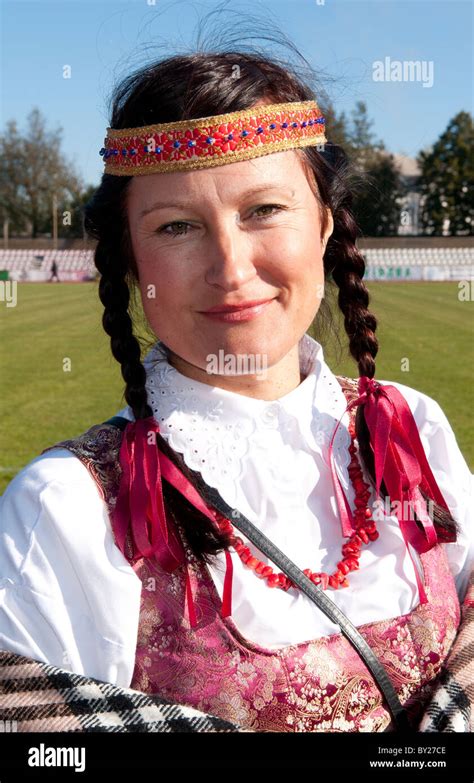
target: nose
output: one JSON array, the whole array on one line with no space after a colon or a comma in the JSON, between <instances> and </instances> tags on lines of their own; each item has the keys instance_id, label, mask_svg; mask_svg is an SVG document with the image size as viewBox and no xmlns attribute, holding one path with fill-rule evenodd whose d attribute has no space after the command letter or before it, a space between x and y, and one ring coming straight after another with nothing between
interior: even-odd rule
<instances>
[{"instance_id":1,"label":"nose","mask_svg":"<svg viewBox=\"0 0 474 783\"><path fill-rule=\"evenodd\" d=\"M209 250L209 264L206 270L205 279L209 285L217 286L227 291L243 288L257 273L252 256L252 247L250 239L244 235L238 224L238 219L231 220L210 231Z\"/></svg>"}]
</instances>

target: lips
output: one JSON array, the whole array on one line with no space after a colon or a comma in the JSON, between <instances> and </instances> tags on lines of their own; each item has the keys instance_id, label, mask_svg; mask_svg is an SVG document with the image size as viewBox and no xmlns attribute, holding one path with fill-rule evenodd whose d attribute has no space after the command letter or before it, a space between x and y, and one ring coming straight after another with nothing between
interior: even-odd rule
<instances>
[{"instance_id":1,"label":"lips","mask_svg":"<svg viewBox=\"0 0 474 783\"><path fill-rule=\"evenodd\" d=\"M255 300L256 304L249 302L243 302L239 304L229 305L224 305L216 306L214 310L208 311L202 313L206 318L226 324L237 324L251 321L257 318L270 307L276 298L264 300ZM223 307L231 308L233 309L222 310Z\"/></svg>"},{"instance_id":2,"label":"lips","mask_svg":"<svg viewBox=\"0 0 474 783\"><path fill-rule=\"evenodd\" d=\"M254 300L248 301L240 303L224 305L218 305L205 311L200 311L206 313L219 313L236 312L254 307L258 305L263 304L269 302L273 298L266 298L268 299Z\"/></svg>"}]
</instances>

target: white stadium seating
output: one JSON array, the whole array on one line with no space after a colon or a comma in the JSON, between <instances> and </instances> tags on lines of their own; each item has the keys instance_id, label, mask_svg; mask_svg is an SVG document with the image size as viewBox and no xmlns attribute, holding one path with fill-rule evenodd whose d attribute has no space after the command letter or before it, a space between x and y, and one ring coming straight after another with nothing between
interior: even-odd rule
<instances>
[{"instance_id":1,"label":"white stadium seating","mask_svg":"<svg viewBox=\"0 0 474 783\"><path fill-rule=\"evenodd\" d=\"M474 247L451 247L420 248L362 248L361 252L366 262L366 271L364 279L375 280L460 280L472 279L474 275Z\"/></svg>"},{"instance_id":2,"label":"white stadium seating","mask_svg":"<svg viewBox=\"0 0 474 783\"><path fill-rule=\"evenodd\" d=\"M401 247L361 248L361 252L366 262L365 280L459 280L472 279L474 275L474 246L456 247L408 248ZM94 279L97 274L93 259L94 250L1 250L0 252L0 270L8 270L9 279L22 281L32 280L43 281L50 279L52 261L56 261L59 279L66 281L78 281Z\"/></svg>"},{"instance_id":3,"label":"white stadium seating","mask_svg":"<svg viewBox=\"0 0 474 783\"><path fill-rule=\"evenodd\" d=\"M93 259L94 255L94 250L9 250L1 249L0 254L0 270L8 270L10 279L15 279L21 281L34 280L41 281L48 280L51 275L51 268L53 261L56 261L59 278L65 281L76 281L87 280L95 278L96 270Z\"/></svg>"}]
</instances>

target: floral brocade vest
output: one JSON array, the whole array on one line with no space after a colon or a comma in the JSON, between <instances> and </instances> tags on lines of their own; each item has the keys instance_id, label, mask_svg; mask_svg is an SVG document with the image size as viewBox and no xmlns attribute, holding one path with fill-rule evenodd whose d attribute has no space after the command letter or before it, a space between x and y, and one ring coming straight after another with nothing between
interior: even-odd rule
<instances>
[{"instance_id":1,"label":"floral brocade vest","mask_svg":"<svg viewBox=\"0 0 474 783\"><path fill-rule=\"evenodd\" d=\"M183 541L189 562L198 624L193 630L185 616L185 569L183 565L170 574L162 570L154 559L142 558L130 563L142 583L141 600L135 666L130 687L148 693L156 693L170 701L193 707L257 732L374 732L393 731L395 727L381 692L367 666L349 641L340 633L275 649L267 649L244 637L230 617L220 617L221 600L207 566L200 564ZM455 582L449 568L443 545L439 544L420 556L427 601L404 615L361 625L358 629L385 668L415 727L434 688L434 682L455 638L461 617ZM110 513L115 505L121 473L119 451L123 432L109 424L98 424L76 438L58 443L48 448L68 448L83 462L95 480ZM337 377L348 401L357 396L357 380Z\"/></svg>"}]
</instances>

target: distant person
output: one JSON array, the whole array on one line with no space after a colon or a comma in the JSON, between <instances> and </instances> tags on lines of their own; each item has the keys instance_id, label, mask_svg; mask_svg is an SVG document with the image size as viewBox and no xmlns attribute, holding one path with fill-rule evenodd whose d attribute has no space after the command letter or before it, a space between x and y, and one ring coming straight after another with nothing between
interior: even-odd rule
<instances>
[{"instance_id":1,"label":"distant person","mask_svg":"<svg viewBox=\"0 0 474 783\"><path fill-rule=\"evenodd\" d=\"M51 275L49 281L50 282L52 282L55 278L57 282L61 282L60 281L58 274L58 269L57 264L55 260L53 260L51 267Z\"/></svg>"}]
</instances>

